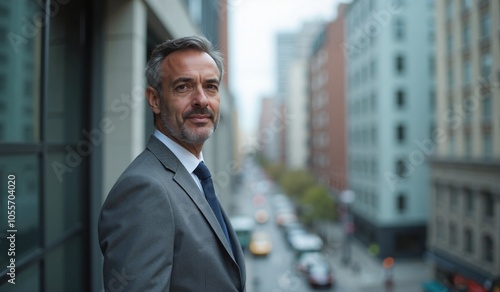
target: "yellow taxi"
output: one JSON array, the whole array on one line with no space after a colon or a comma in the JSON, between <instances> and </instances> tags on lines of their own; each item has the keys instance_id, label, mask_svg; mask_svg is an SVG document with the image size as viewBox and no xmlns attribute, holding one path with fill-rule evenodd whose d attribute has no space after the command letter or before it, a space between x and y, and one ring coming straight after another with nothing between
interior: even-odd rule
<instances>
[{"instance_id":1,"label":"yellow taxi","mask_svg":"<svg viewBox=\"0 0 500 292\"><path fill-rule=\"evenodd\" d=\"M265 256L269 254L271 252L272 248L272 244L271 239L268 233L263 231L255 231L252 235L249 247L250 252L255 256Z\"/></svg>"}]
</instances>

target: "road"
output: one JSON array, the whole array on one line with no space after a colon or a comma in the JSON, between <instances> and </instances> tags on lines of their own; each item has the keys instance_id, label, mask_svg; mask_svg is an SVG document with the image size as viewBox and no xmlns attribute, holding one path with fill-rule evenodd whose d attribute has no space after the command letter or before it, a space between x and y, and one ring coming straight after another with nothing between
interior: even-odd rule
<instances>
[{"instance_id":1,"label":"road","mask_svg":"<svg viewBox=\"0 0 500 292\"><path fill-rule=\"evenodd\" d=\"M285 239L274 219L270 199L273 194L281 192L275 184L268 181L261 169L251 161L247 161L244 167L242 183L232 202L231 215L245 215L253 217L257 209L265 209L270 216L268 222L256 225L256 229L265 230L271 235L273 246L271 253L266 257L254 257L247 250L246 255L247 277L247 292L300 292L317 291L310 288L303 276L295 269L295 256L290 247L286 244ZM331 239L326 246L325 253L330 261L336 283L331 289L321 291L350 292L422 292L421 283L432 278L431 268L423 260L397 261L394 272L395 287L390 291L384 287L385 270L381 267L381 261L369 255L365 247L356 242L352 242L352 263L347 266L342 263L342 241L344 237L340 225L331 223L328 227ZM257 194L263 195L265 200L257 205L254 199ZM358 263L359 271L352 268L353 262Z\"/></svg>"},{"instance_id":2,"label":"road","mask_svg":"<svg viewBox=\"0 0 500 292\"><path fill-rule=\"evenodd\" d=\"M310 288L303 275L298 272L295 267L295 255L292 249L287 245L282 232L275 222L270 199L273 194L279 191L275 185L267 181L264 175L260 169L253 169L250 171L245 171L249 176L243 178L240 192L236 195L233 213L240 215L247 215L253 217L257 209L265 209L269 215L268 221L262 224L256 224L255 230L262 230L267 232L271 237L273 246L271 252L268 256L260 257L253 256L250 252L246 251L247 281L247 292L300 292L317 291ZM258 194L263 195L266 200L257 204L253 199ZM341 291L343 290L331 289L324 289L321 291ZM252 165L247 167L258 167Z\"/></svg>"}]
</instances>

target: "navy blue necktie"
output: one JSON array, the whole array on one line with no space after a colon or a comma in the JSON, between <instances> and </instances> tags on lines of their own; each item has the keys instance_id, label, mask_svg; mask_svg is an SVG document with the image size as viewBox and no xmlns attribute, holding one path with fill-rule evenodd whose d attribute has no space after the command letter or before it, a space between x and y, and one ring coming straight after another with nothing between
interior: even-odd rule
<instances>
[{"instance_id":1,"label":"navy blue necktie","mask_svg":"<svg viewBox=\"0 0 500 292\"><path fill-rule=\"evenodd\" d=\"M221 227L225 235L231 249L232 250L226 225L222 215L221 208L218 200L215 194L213 183L210 172L204 163L200 162L196 169L194 171L195 175L199 178L206 198L209 204L218 220Z\"/></svg>"}]
</instances>

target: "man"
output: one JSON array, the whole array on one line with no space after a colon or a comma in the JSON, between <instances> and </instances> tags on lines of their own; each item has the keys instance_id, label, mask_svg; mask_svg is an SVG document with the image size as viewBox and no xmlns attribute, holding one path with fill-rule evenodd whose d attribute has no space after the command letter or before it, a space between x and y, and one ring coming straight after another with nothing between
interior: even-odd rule
<instances>
[{"instance_id":1,"label":"man","mask_svg":"<svg viewBox=\"0 0 500 292\"><path fill-rule=\"evenodd\" d=\"M219 88L223 73L223 64L220 55L204 37L186 37L165 42L157 46L153 52L146 68L147 84L146 99L154 115L155 132L149 140L145 149L122 174L110 192L102 208L99 221L99 240L104 259L103 277L105 289L111 291L199 291L216 292L245 291L245 272L244 257L234 230L216 198L213 189L213 183L203 161L202 146L216 129L219 119Z\"/></svg>"}]
</instances>

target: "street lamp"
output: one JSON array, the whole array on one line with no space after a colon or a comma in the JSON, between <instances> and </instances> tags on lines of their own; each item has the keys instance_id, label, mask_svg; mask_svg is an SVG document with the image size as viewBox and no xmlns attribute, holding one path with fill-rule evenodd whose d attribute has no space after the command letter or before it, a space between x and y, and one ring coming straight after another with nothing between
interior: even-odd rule
<instances>
[{"instance_id":1,"label":"street lamp","mask_svg":"<svg viewBox=\"0 0 500 292\"><path fill-rule=\"evenodd\" d=\"M343 205L342 224L343 224L344 238L342 261L344 265L350 264L351 259L351 238L355 228L350 208L355 199L355 195L354 191L350 190L343 190L340 195L340 199Z\"/></svg>"}]
</instances>

